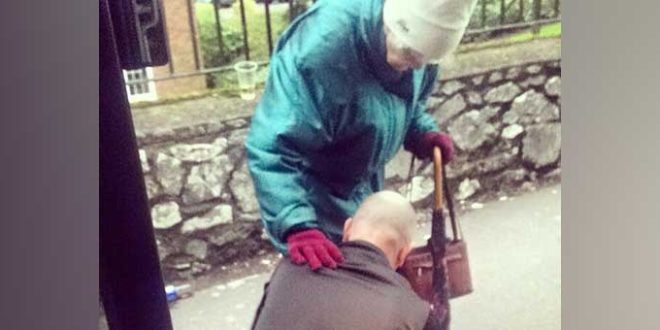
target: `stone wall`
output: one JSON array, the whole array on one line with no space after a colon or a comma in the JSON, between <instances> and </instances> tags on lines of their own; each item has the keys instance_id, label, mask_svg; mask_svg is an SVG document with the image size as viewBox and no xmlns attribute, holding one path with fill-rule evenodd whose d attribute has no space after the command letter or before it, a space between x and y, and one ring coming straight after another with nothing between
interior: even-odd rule
<instances>
[{"instance_id":1,"label":"stone wall","mask_svg":"<svg viewBox=\"0 0 660 330\"><path fill-rule=\"evenodd\" d=\"M189 278L217 266L250 256L270 246L263 233L251 179L248 173L243 145L249 124L249 117L222 122L208 123L174 130L162 129L138 134L142 163L163 270L167 278ZM516 191L520 186L560 180L560 61L547 61L493 70L440 82L428 102L429 110L441 125L442 130L453 135L457 148L457 156L448 168L448 179L457 200L466 201L488 198L494 193ZM426 207L431 197L433 186L429 163L418 162L413 179L412 199L417 207ZM402 151L386 167L386 188L405 192L410 159L410 153Z\"/></svg>"},{"instance_id":2,"label":"stone wall","mask_svg":"<svg viewBox=\"0 0 660 330\"><path fill-rule=\"evenodd\" d=\"M559 181L560 177L560 155L561 133L560 91L561 73L559 60L503 68L440 82L427 104L429 110L440 124L441 130L448 133L453 137L457 150L456 159L447 166L447 179L458 201L486 199L500 193L513 193L523 186ZM414 171L412 197L418 207L427 206L433 189L432 168L428 162L417 165ZM410 165L410 155L402 150L385 168L389 186L404 193Z\"/></svg>"}]
</instances>

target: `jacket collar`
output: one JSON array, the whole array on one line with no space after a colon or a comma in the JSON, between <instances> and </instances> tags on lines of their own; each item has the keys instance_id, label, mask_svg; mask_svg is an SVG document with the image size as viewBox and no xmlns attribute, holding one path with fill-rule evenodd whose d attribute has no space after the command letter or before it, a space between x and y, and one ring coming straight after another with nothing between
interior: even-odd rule
<instances>
[{"instance_id":1,"label":"jacket collar","mask_svg":"<svg viewBox=\"0 0 660 330\"><path fill-rule=\"evenodd\" d=\"M360 263L365 262L372 264L377 264L382 265L387 267L391 267L389 261L384 253L381 249L377 247L373 244L366 241L360 240L355 240L353 241L343 242L339 244L339 245L343 251L351 251L347 254L347 258L351 258L353 256L357 256Z\"/></svg>"}]
</instances>

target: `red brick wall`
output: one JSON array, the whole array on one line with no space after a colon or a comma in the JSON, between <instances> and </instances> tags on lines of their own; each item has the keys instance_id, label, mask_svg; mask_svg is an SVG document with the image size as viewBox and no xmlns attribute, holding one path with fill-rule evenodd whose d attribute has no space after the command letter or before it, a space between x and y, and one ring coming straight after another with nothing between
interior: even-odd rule
<instances>
[{"instance_id":1,"label":"red brick wall","mask_svg":"<svg viewBox=\"0 0 660 330\"><path fill-rule=\"evenodd\" d=\"M172 62L174 73L186 73L195 71L199 69L196 65L195 60L195 47L197 47L200 68L203 65L199 43L195 44L197 25L194 9L194 0L162 0L169 42L170 52L170 61ZM196 77L181 78L172 80L156 81L156 88L159 99L174 97L205 90L206 86L204 76L194 76ZM170 69L168 65L154 68L154 75L156 78L170 75ZM191 5L193 21L193 29L191 29L189 21L189 16L188 1Z\"/></svg>"}]
</instances>

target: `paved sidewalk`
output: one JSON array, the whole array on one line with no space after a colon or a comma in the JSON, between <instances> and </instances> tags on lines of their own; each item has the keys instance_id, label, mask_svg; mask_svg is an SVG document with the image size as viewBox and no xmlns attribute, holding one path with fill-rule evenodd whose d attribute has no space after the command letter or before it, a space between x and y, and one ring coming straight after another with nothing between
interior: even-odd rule
<instances>
[{"instance_id":1,"label":"paved sidewalk","mask_svg":"<svg viewBox=\"0 0 660 330\"><path fill-rule=\"evenodd\" d=\"M468 296L452 300L452 330L542 330L561 329L561 186L553 186L520 196L485 204L483 208L472 211L461 217L463 231L468 242L469 254L475 292ZM262 268L249 276L227 282L220 282L208 288L196 292L193 297L176 302L171 309L175 330L237 330L248 329L261 296L263 285L270 275ZM425 234L430 233L430 224L423 224L416 234L416 242L423 242ZM272 259L264 258L263 263L268 264Z\"/></svg>"}]
</instances>

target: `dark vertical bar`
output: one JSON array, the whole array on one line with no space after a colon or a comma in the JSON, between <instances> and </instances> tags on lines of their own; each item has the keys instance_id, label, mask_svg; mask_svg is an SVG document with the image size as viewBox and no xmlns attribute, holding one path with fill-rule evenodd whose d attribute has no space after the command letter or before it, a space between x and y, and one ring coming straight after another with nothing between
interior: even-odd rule
<instances>
[{"instance_id":1,"label":"dark vertical bar","mask_svg":"<svg viewBox=\"0 0 660 330\"><path fill-rule=\"evenodd\" d=\"M248 34L246 22L244 3L244 0L240 0L240 9L241 19L243 34L243 41L245 50L245 54L246 60L250 60L249 48L248 39Z\"/></svg>"},{"instance_id":2,"label":"dark vertical bar","mask_svg":"<svg viewBox=\"0 0 660 330\"><path fill-rule=\"evenodd\" d=\"M484 28L486 27L487 11L487 0L481 0L481 27Z\"/></svg>"},{"instance_id":3,"label":"dark vertical bar","mask_svg":"<svg viewBox=\"0 0 660 330\"><path fill-rule=\"evenodd\" d=\"M542 1L540 0L534 0L533 5L534 15L534 19L536 20L540 20L541 16L541 11L542 7L541 5Z\"/></svg>"},{"instance_id":4,"label":"dark vertical bar","mask_svg":"<svg viewBox=\"0 0 660 330\"><path fill-rule=\"evenodd\" d=\"M169 32L167 24L166 14L166 10L165 6L162 6L163 10L162 11L163 16L159 18L161 19L163 25L163 29L165 32L165 46L168 54L172 54L170 46L169 36ZM174 74L175 70L174 64L172 58L168 61L168 69L170 74Z\"/></svg>"},{"instance_id":5,"label":"dark vertical bar","mask_svg":"<svg viewBox=\"0 0 660 330\"><path fill-rule=\"evenodd\" d=\"M554 5L554 16L557 17L559 16L560 10L560 2L559 0L555 0Z\"/></svg>"},{"instance_id":6,"label":"dark vertical bar","mask_svg":"<svg viewBox=\"0 0 660 330\"><path fill-rule=\"evenodd\" d=\"M272 55L272 47L273 49L272 42L271 19L270 14L269 4L271 0L266 0L264 1L265 7L266 24L267 32L267 38L269 50L269 56Z\"/></svg>"},{"instance_id":7,"label":"dark vertical bar","mask_svg":"<svg viewBox=\"0 0 660 330\"><path fill-rule=\"evenodd\" d=\"M506 6L505 0L500 0L500 12L499 19L500 25L504 25L505 22Z\"/></svg>"},{"instance_id":8,"label":"dark vertical bar","mask_svg":"<svg viewBox=\"0 0 660 330\"><path fill-rule=\"evenodd\" d=\"M288 0L289 10L289 21L290 23L293 19L293 1L295 0Z\"/></svg>"},{"instance_id":9,"label":"dark vertical bar","mask_svg":"<svg viewBox=\"0 0 660 330\"><path fill-rule=\"evenodd\" d=\"M535 22L540 20L541 16L541 0L534 0L533 3L533 14L534 20ZM538 34L540 31L540 27L538 23L537 23L533 25L532 30L533 34Z\"/></svg>"},{"instance_id":10,"label":"dark vertical bar","mask_svg":"<svg viewBox=\"0 0 660 330\"><path fill-rule=\"evenodd\" d=\"M522 22L524 21L524 4L525 0L519 0L519 13L518 18L519 16L519 21Z\"/></svg>"},{"instance_id":11,"label":"dark vertical bar","mask_svg":"<svg viewBox=\"0 0 660 330\"><path fill-rule=\"evenodd\" d=\"M101 0L99 4L100 13L99 22L99 147L100 173L99 266L99 286L101 299L110 329L136 330L141 329L172 329L171 319L165 293L150 215L134 129L118 56L107 0Z\"/></svg>"},{"instance_id":12,"label":"dark vertical bar","mask_svg":"<svg viewBox=\"0 0 660 330\"><path fill-rule=\"evenodd\" d=\"M219 11L218 0L213 0L214 13L216 29L216 33L218 45L219 51L220 49L221 54L224 54L224 45L222 33L222 28L220 20Z\"/></svg>"},{"instance_id":13,"label":"dark vertical bar","mask_svg":"<svg viewBox=\"0 0 660 330\"><path fill-rule=\"evenodd\" d=\"M201 69L199 56L198 39L198 34L196 29L194 20L196 19L194 13L192 6L192 0L186 0L188 16L188 23L192 36L193 56L194 54L195 67L197 70Z\"/></svg>"}]
</instances>

